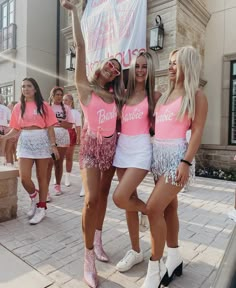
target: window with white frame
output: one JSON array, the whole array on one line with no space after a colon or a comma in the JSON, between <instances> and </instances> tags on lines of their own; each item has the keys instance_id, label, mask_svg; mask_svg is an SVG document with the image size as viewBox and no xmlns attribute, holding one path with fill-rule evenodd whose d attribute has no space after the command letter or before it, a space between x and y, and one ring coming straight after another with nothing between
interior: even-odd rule
<instances>
[{"instance_id":1,"label":"window with white frame","mask_svg":"<svg viewBox=\"0 0 236 288\"><path fill-rule=\"evenodd\" d=\"M11 49L15 49L16 47L16 35L15 14L15 0L9 0L1 2L0 3L0 52L4 50Z\"/></svg>"},{"instance_id":2,"label":"window with white frame","mask_svg":"<svg viewBox=\"0 0 236 288\"><path fill-rule=\"evenodd\" d=\"M232 145L236 145L236 60L231 62L231 70L230 89L230 98L229 117L229 144Z\"/></svg>"},{"instance_id":3,"label":"window with white frame","mask_svg":"<svg viewBox=\"0 0 236 288\"><path fill-rule=\"evenodd\" d=\"M14 93L14 83L10 82L12 83L0 84L0 94L4 96L5 100L4 104L8 105L10 103L15 100Z\"/></svg>"}]
</instances>

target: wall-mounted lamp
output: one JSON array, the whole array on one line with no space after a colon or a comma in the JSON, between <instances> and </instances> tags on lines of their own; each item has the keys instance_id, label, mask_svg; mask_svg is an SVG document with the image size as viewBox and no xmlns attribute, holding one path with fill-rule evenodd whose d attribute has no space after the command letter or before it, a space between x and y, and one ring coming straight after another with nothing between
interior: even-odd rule
<instances>
[{"instance_id":1,"label":"wall-mounted lamp","mask_svg":"<svg viewBox=\"0 0 236 288\"><path fill-rule=\"evenodd\" d=\"M152 27L150 31L150 46L149 46L151 50L157 51L161 49L163 49L164 35L164 26L162 22L161 16L159 15L157 15L155 19L156 23L156 26Z\"/></svg>"},{"instance_id":2,"label":"wall-mounted lamp","mask_svg":"<svg viewBox=\"0 0 236 288\"><path fill-rule=\"evenodd\" d=\"M66 70L70 71L74 71L75 69L75 52L73 47L71 47L69 48L70 52L67 54L66 55Z\"/></svg>"}]
</instances>

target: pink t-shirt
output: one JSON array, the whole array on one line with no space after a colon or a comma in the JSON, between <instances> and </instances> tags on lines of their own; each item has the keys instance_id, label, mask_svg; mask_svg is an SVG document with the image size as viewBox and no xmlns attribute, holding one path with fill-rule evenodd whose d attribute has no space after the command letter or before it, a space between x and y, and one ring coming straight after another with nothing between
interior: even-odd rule
<instances>
[{"instance_id":1,"label":"pink t-shirt","mask_svg":"<svg viewBox=\"0 0 236 288\"><path fill-rule=\"evenodd\" d=\"M162 105L161 106L156 108L155 113L155 138L162 139L169 139L186 138L186 133L189 128L190 128L191 120L189 119L187 114L184 116L182 120L178 119L177 118L178 113L181 106L182 97L180 97L168 104Z\"/></svg>"},{"instance_id":2,"label":"pink t-shirt","mask_svg":"<svg viewBox=\"0 0 236 288\"><path fill-rule=\"evenodd\" d=\"M106 137L110 136L114 134L116 129L117 111L115 102L109 103L104 102L102 99L93 92L92 93L90 103L86 106L81 103L81 106L84 113L85 121L85 122L87 126L90 131L97 135L98 134L102 136Z\"/></svg>"},{"instance_id":3,"label":"pink t-shirt","mask_svg":"<svg viewBox=\"0 0 236 288\"><path fill-rule=\"evenodd\" d=\"M26 102L25 112L22 119L21 114L21 108L20 110L21 103L17 103L14 107L12 113L10 122L9 126L12 128L19 130L23 128L34 126L36 126L43 129L54 125L57 121L55 115L50 106L47 102L43 102L44 105L45 115L41 116L41 115L37 113L37 108L36 104L33 100L32 102Z\"/></svg>"},{"instance_id":4,"label":"pink t-shirt","mask_svg":"<svg viewBox=\"0 0 236 288\"><path fill-rule=\"evenodd\" d=\"M74 123L73 115L72 114L71 109L68 105L64 105L65 111L65 113L63 110L61 105L58 105L52 104L51 107L54 112L57 119L57 124L54 126L60 126L59 122L64 121L66 121L70 123Z\"/></svg>"},{"instance_id":5,"label":"pink t-shirt","mask_svg":"<svg viewBox=\"0 0 236 288\"><path fill-rule=\"evenodd\" d=\"M121 134L132 135L149 134L149 129L150 127L148 113L148 99L146 96L141 102L135 105L124 105L122 109L121 128Z\"/></svg>"}]
</instances>

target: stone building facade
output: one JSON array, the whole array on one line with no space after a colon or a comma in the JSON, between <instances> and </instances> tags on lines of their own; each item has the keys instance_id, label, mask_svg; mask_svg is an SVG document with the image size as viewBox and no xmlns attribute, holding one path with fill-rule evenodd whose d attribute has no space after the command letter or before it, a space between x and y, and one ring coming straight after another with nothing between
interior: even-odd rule
<instances>
[{"instance_id":1,"label":"stone building facade","mask_svg":"<svg viewBox=\"0 0 236 288\"><path fill-rule=\"evenodd\" d=\"M150 51L153 56L156 66L156 88L162 92L166 90L167 84L168 62L169 53L174 49L186 45L191 45L197 48L202 58L203 65L200 86L202 86L207 96L209 104L209 112L200 150L197 156L198 163L203 166L213 166L223 168L236 168L236 161L232 160L236 152L236 33L232 32L236 24L236 2L231 0L147 0L147 50L149 45L149 34L150 28L154 26L156 15L160 15L165 28L164 49L157 52ZM72 37L71 20L69 14L67 14L65 27L61 30L65 37L65 54L73 42ZM73 82L74 73L69 71L64 74L68 81L65 85L67 90L76 95L76 91ZM82 1L75 0L78 6L78 13L81 14L86 4L86 0Z\"/></svg>"}]
</instances>

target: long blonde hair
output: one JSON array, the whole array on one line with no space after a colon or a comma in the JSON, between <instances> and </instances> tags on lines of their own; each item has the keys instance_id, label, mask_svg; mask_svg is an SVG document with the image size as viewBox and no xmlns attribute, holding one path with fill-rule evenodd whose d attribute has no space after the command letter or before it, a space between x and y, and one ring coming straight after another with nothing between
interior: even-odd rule
<instances>
[{"instance_id":1,"label":"long blonde hair","mask_svg":"<svg viewBox=\"0 0 236 288\"><path fill-rule=\"evenodd\" d=\"M147 92L149 110L148 114L150 122L151 121L153 117L154 103L154 99L155 79L155 69L152 57L150 53L146 52L142 52L133 57L129 71L129 77L126 94L123 102L126 102L130 96L134 94L135 90L135 68L137 59L142 56L146 59L147 63L147 72L146 77L145 88Z\"/></svg>"},{"instance_id":2,"label":"long blonde hair","mask_svg":"<svg viewBox=\"0 0 236 288\"><path fill-rule=\"evenodd\" d=\"M110 58L104 60L100 63L95 66L89 80L91 88L93 89L95 93L102 94L103 97L109 99L113 98L115 101L119 112L121 111L121 107L124 95L125 87L124 89L123 72L122 67L119 61L115 58ZM108 61L115 61L118 63L119 67L120 75L116 76L114 80L110 82L106 83L105 87L104 88L107 93L102 93L105 91L99 86L98 81L98 79L101 71L104 66Z\"/></svg>"},{"instance_id":3,"label":"long blonde hair","mask_svg":"<svg viewBox=\"0 0 236 288\"><path fill-rule=\"evenodd\" d=\"M176 83L179 81L180 73L182 71L184 75L184 80L183 84L185 95L183 95L182 102L180 109L177 115L177 119L182 119L186 113L188 113L188 117L193 120L195 116L195 96L197 91L199 87L201 67L201 60L200 55L194 47L190 46L186 46L181 48L173 50L170 54L169 59L176 53L176 61L177 69L176 82L174 82L169 79L168 82L168 87L167 92L163 94L163 95L159 100L157 106L162 105L166 103L168 98L174 89Z\"/></svg>"}]
</instances>

